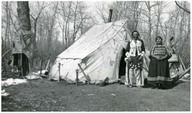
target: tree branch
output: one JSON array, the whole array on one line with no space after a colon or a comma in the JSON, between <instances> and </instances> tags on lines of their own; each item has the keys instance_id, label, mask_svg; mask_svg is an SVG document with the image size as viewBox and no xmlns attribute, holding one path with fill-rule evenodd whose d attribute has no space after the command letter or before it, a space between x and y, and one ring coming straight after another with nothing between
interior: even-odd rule
<instances>
[{"instance_id":1,"label":"tree branch","mask_svg":"<svg viewBox=\"0 0 192 113\"><path fill-rule=\"evenodd\" d=\"M30 14L30 15L32 18L32 20L33 18L35 22L35 17L34 19L33 15Z\"/></svg>"},{"instance_id":2,"label":"tree branch","mask_svg":"<svg viewBox=\"0 0 192 113\"><path fill-rule=\"evenodd\" d=\"M9 52L11 52L12 49L9 50L7 50L4 54L3 52L2 58L2 60L4 56Z\"/></svg>"},{"instance_id":3,"label":"tree branch","mask_svg":"<svg viewBox=\"0 0 192 113\"><path fill-rule=\"evenodd\" d=\"M180 6L177 2L178 1L175 1L176 5L180 8L184 10L186 12L190 14L190 11Z\"/></svg>"}]
</instances>

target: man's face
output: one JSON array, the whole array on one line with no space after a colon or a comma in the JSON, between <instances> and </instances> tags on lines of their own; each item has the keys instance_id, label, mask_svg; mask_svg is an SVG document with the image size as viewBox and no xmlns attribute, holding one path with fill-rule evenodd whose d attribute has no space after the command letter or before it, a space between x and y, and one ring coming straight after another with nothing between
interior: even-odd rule
<instances>
[{"instance_id":1,"label":"man's face","mask_svg":"<svg viewBox=\"0 0 192 113\"><path fill-rule=\"evenodd\" d=\"M133 38L136 39L138 38L138 33L136 32L133 33Z\"/></svg>"}]
</instances>

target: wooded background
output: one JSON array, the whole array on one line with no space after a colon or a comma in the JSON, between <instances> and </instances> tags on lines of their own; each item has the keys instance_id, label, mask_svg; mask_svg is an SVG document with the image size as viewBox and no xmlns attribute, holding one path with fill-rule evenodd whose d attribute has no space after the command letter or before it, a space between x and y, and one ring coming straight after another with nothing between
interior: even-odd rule
<instances>
[{"instance_id":1,"label":"wooded background","mask_svg":"<svg viewBox=\"0 0 192 113\"><path fill-rule=\"evenodd\" d=\"M176 43L176 51L178 55L182 58L184 63L186 67L190 67L190 3L187 1L172 2L164 1L115 1L109 4L106 2L96 2L95 6L91 11L88 2L80 1L57 1L53 2L33 1L29 2L30 13L31 29L34 34L35 42L34 46L35 50L34 57L34 66L39 69L39 62L42 60L47 61L45 60L51 59L52 63L55 60L56 56L66 49L72 44L83 34L90 28L94 25L108 22L109 9L113 9L112 21L115 21L123 19L128 19L128 24L127 26L130 31L137 30L140 32L140 36L144 41L146 49L151 50L151 47L154 45L155 37L159 35L164 39L164 43L167 44L172 36ZM2 59L2 65L5 65L10 58L11 54L11 50L13 46L13 39L18 36L19 28L17 9L17 1L3 1L2 4L1 21L1 25Z\"/></svg>"}]
</instances>

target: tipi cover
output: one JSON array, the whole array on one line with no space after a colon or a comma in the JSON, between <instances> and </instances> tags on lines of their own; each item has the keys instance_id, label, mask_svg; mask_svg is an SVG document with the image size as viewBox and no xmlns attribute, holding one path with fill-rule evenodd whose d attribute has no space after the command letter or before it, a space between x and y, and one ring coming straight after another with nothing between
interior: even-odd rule
<instances>
[{"instance_id":1,"label":"tipi cover","mask_svg":"<svg viewBox=\"0 0 192 113\"><path fill-rule=\"evenodd\" d=\"M91 28L75 42L67 49L65 51L58 55L50 71L50 79L58 80L60 79L64 79L69 82L75 82L77 73L76 71L78 68L78 77L79 81L85 82L86 78L84 75L88 75L91 80L91 83L94 83L98 81L103 80L107 77L108 77L110 82L118 81L119 77L119 70L122 53L123 48L126 48L128 41L129 39L130 41L130 36L127 32L127 20L122 20L120 21L112 22L99 25L96 25Z\"/></svg>"}]
</instances>

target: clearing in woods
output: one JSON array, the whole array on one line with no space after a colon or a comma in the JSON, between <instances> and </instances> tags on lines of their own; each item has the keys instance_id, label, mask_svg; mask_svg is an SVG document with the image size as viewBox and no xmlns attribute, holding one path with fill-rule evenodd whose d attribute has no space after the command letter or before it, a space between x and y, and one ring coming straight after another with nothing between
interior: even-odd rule
<instances>
[{"instance_id":1,"label":"clearing in woods","mask_svg":"<svg viewBox=\"0 0 192 113\"><path fill-rule=\"evenodd\" d=\"M10 96L2 98L2 111L190 111L190 81L178 81L176 85L173 88L164 90L160 89L142 88L129 88L123 85L116 84L112 84L102 87L94 85L81 85L77 86L74 84L68 84L64 81L56 82L50 81L46 79L42 79L38 80L32 80L27 83L22 84L15 86L4 87L5 91L11 94Z\"/></svg>"}]
</instances>

